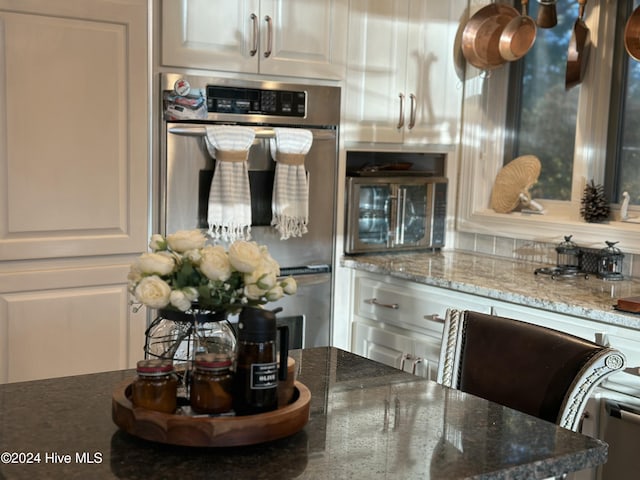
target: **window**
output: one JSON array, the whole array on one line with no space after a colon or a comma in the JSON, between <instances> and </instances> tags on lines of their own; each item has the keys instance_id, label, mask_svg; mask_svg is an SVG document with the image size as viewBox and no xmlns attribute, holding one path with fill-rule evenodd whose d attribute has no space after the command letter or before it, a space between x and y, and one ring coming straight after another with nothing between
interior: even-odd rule
<instances>
[{"instance_id":1,"label":"window","mask_svg":"<svg viewBox=\"0 0 640 480\"><path fill-rule=\"evenodd\" d=\"M612 115L612 120L610 124L608 140L608 158L616 160L607 164L606 177L607 191L611 192L611 198L621 201L623 192L628 192L630 197L630 204L640 206L640 63L628 55L624 47L624 26L632 11L631 7L636 8L639 2L623 1L619 4L618 15L618 24L621 25L617 32L612 85L611 104L615 106L617 113Z\"/></svg>"},{"instance_id":2,"label":"window","mask_svg":"<svg viewBox=\"0 0 640 480\"><path fill-rule=\"evenodd\" d=\"M567 91L565 87L565 76L568 50L577 14L576 2L560 1L556 4L558 23L554 28L538 28L536 41L531 49L521 61L510 64L509 92L519 92L514 101L507 104L508 112L507 127L517 133L511 137L512 145L506 145L504 163L523 155L534 154L540 159L542 166L540 179L531 191L533 197L541 199L570 200L577 112L580 89L575 86ZM538 2L531 2L530 13L536 19Z\"/></svg>"},{"instance_id":3,"label":"window","mask_svg":"<svg viewBox=\"0 0 640 480\"><path fill-rule=\"evenodd\" d=\"M552 29L538 29L538 37L532 50L521 60L492 71L487 75L468 65L463 106L464 123L461 136L459 200L457 227L463 231L556 243L570 233L583 244L601 245L606 240L619 241L622 249L631 253L640 253L640 225L616 221L600 224L588 224L580 216L580 203L585 186L591 179L606 186L610 203L619 203L623 191L629 191L635 204L640 205L640 95L640 64L625 54L622 34L627 19L640 0L621 0L617 2L588 2L585 17L591 36L592 46L583 83L565 91L565 75L568 45L578 13L578 2L557 1L558 25ZM512 159L524 154L533 154L541 158L542 170L538 183L531 190L531 196L546 208L543 216L522 213L498 214L489 208L492 185L501 167ZM529 1L530 15L536 17L537 3Z\"/></svg>"}]
</instances>

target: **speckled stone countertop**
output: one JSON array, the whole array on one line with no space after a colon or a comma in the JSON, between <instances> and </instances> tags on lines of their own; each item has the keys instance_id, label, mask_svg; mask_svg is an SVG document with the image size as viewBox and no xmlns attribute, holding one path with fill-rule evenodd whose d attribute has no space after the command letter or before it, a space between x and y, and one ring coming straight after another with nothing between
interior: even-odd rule
<instances>
[{"instance_id":1,"label":"speckled stone countertop","mask_svg":"<svg viewBox=\"0 0 640 480\"><path fill-rule=\"evenodd\" d=\"M587 280L582 276L554 279L547 275L535 275L534 270L543 265L462 251L445 251L436 253L400 253L373 255L347 256L342 259L342 266L395 277L522 305L623 326L640 330L640 315L617 311L613 308L618 298L640 296L640 281L633 279L610 281L599 279L593 273Z\"/></svg>"},{"instance_id":2,"label":"speckled stone countertop","mask_svg":"<svg viewBox=\"0 0 640 480\"><path fill-rule=\"evenodd\" d=\"M310 388L312 394L310 420L302 430L287 438L256 446L211 449L178 447L144 441L119 430L111 420L111 399L114 388L123 381L134 376L133 370L0 385L0 479L100 479L104 478L143 479L186 479L199 478L242 479L422 479L534 479L603 464L608 453L605 443L455 390L448 389L430 381L331 347L291 351L299 368L298 379Z\"/></svg>"}]
</instances>

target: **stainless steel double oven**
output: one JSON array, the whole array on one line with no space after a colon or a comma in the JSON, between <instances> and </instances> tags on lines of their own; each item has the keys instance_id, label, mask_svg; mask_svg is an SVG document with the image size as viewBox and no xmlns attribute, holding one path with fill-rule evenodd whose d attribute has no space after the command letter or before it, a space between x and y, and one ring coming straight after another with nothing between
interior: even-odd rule
<instances>
[{"instance_id":1,"label":"stainless steel double oven","mask_svg":"<svg viewBox=\"0 0 640 480\"><path fill-rule=\"evenodd\" d=\"M207 229L208 197L215 164L204 143L206 125L225 124L252 126L256 132L256 138L250 150L248 164L250 185L252 220L251 239L268 246L270 253L280 263L282 275L293 275L298 283L298 293L269 304L269 308L283 307L283 312L278 315L279 321L290 326L291 347L329 345L331 336L332 268L334 249L340 95L339 87L234 79L175 74L162 74L161 79L162 113L161 128L161 153L157 207L161 229L165 233L186 229ZM280 235L271 225L271 201L275 168L269 144L277 126L309 129L313 134L312 147L304 159L309 181L309 213L308 234L280 241Z\"/></svg>"}]
</instances>

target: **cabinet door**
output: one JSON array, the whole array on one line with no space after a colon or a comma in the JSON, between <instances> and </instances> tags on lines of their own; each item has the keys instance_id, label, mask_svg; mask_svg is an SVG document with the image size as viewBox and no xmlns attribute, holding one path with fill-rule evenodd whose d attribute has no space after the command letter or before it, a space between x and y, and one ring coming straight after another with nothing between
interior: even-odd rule
<instances>
[{"instance_id":1,"label":"cabinet door","mask_svg":"<svg viewBox=\"0 0 640 480\"><path fill-rule=\"evenodd\" d=\"M359 322L353 322L353 344L352 348L354 353L390 366L397 368L401 368L403 356L413 353L413 339L390 331ZM405 362L405 370L410 363Z\"/></svg>"},{"instance_id":2,"label":"cabinet door","mask_svg":"<svg viewBox=\"0 0 640 480\"><path fill-rule=\"evenodd\" d=\"M347 114L344 130L347 141L426 144L456 144L458 136L462 95L462 82L456 74L453 52L455 36L466 6L465 0L446 2L439 0L402 0L394 2L377 2L373 0L353 0L351 4L349 31L347 82Z\"/></svg>"},{"instance_id":3,"label":"cabinet door","mask_svg":"<svg viewBox=\"0 0 640 480\"><path fill-rule=\"evenodd\" d=\"M162 48L161 57L163 65L168 66L257 73L260 53L260 28L264 22L260 17L259 0L239 0L231 2L227 0L164 0L162 4Z\"/></svg>"},{"instance_id":4,"label":"cabinet door","mask_svg":"<svg viewBox=\"0 0 640 480\"><path fill-rule=\"evenodd\" d=\"M0 0L0 181L0 260L9 260L136 253L145 249L147 242L147 196L149 151L148 110L147 0L113 2L109 0L27 0L19 2Z\"/></svg>"},{"instance_id":5,"label":"cabinet door","mask_svg":"<svg viewBox=\"0 0 640 480\"><path fill-rule=\"evenodd\" d=\"M438 0L411 0L407 30L408 34L406 60L406 77L405 92L408 97L405 116L404 143L457 144L462 97L462 80L457 76L453 56L454 52L453 47L457 30L467 2L463 0L452 0L445 2Z\"/></svg>"},{"instance_id":6,"label":"cabinet door","mask_svg":"<svg viewBox=\"0 0 640 480\"><path fill-rule=\"evenodd\" d=\"M0 383L22 381L123 369L135 367L136 361L143 358L146 321L146 309L135 311L129 308L127 285L123 282L130 264L107 265L102 262L88 266L85 262L72 262L65 267L28 271L0 272Z\"/></svg>"},{"instance_id":7,"label":"cabinet door","mask_svg":"<svg viewBox=\"0 0 640 480\"><path fill-rule=\"evenodd\" d=\"M437 373L441 348L441 335L440 337L415 339L414 340L413 358L420 360L416 365L415 374L426 378L430 380L436 381L437 377Z\"/></svg>"},{"instance_id":8,"label":"cabinet door","mask_svg":"<svg viewBox=\"0 0 640 480\"><path fill-rule=\"evenodd\" d=\"M340 79L344 77L346 53L346 31L348 15L347 0L243 0L232 2L221 0L190 0L186 1L164 0L162 7L162 65L239 72L292 76Z\"/></svg>"},{"instance_id":9,"label":"cabinet door","mask_svg":"<svg viewBox=\"0 0 640 480\"><path fill-rule=\"evenodd\" d=\"M348 14L347 0L272 0L262 0L260 13L261 27L261 46L259 56L259 72L265 74L335 79L343 79L346 67L346 45ZM265 20L268 15L271 26Z\"/></svg>"},{"instance_id":10,"label":"cabinet door","mask_svg":"<svg viewBox=\"0 0 640 480\"><path fill-rule=\"evenodd\" d=\"M405 87L405 81L407 45L407 25L409 13L409 0L400 0L391 2L372 0L352 0L350 10L347 79L347 100L345 132L347 141L400 143L403 139L403 127L397 128L400 123L405 121L407 98ZM399 95L405 96L403 101ZM401 113L401 107L406 109Z\"/></svg>"}]
</instances>

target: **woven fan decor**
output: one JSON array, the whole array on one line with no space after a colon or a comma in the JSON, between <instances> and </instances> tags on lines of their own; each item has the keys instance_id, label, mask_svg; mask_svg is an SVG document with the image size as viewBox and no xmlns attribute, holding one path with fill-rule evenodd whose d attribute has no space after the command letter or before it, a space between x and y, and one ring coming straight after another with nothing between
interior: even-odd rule
<instances>
[{"instance_id":1,"label":"woven fan decor","mask_svg":"<svg viewBox=\"0 0 640 480\"><path fill-rule=\"evenodd\" d=\"M533 155L524 155L513 160L503 167L497 175L495 180L491 197L491 207L498 213L508 213L514 210L521 202L521 194L524 194L529 200L529 188L537 182L541 169L541 164L539 159Z\"/></svg>"}]
</instances>

